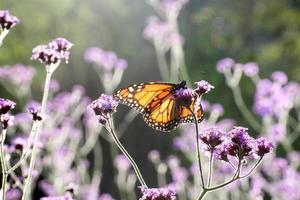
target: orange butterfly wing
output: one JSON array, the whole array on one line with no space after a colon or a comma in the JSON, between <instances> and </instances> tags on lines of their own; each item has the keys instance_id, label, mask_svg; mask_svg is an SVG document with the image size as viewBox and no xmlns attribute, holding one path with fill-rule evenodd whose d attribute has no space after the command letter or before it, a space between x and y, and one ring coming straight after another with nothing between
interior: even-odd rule
<instances>
[{"instance_id":1,"label":"orange butterfly wing","mask_svg":"<svg viewBox=\"0 0 300 200\"><path fill-rule=\"evenodd\" d=\"M174 90L177 85L178 84L168 83L150 82L152 83L142 83L138 85L135 84L131 86L118 90L113 96L122 103L129 106L134 108L142 114L145 121L149 126L157 130L168 132L174 129L181 123L194 122L194 119L190 110L182 106L178 105L173 95ZM194 98L189 108L194 111L196 105L197 109L197 117L199 123L202 120L203 116L202 106L198 102L197 104L197 99Z\"/></svg>"},{"instance_id":2,"label":"orange butterfly wing","mask_svg":"<svg viewBox=\"0 0 300 200\"><path fill-rule=\"evenodd\" d=\"M164 92L171 92L172 90L176 85L177 84L169 83L149 82L151 83L147 83L135 84L125 88L123 88L114 93L114 98L118 100L122 103L131 107L134 108L141 113L143 113L148 104L160 94Z\"/></svg>"}]
</instances>

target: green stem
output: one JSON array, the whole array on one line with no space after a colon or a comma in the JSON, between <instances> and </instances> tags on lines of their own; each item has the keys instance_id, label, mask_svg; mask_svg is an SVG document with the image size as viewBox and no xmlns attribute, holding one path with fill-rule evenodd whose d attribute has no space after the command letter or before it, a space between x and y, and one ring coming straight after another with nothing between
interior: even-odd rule
<instances>
[{"instance_id":1,"label":"green stem","mask_svg":"<svg viewBox=\"0 0 300 200\"><path fill-rule=\"evenodd\" d=\"M211 184L213 169L213 150L211 150L210 155L209 164L209 168L208 179L207 188L209 188Z\"/></svg>"},{"instance_id":2,"label":"green stem","mask_svg":"<svg viewBox=\"0 0 300 200\"><path fill-rule=\"evenodd\" d=\"M138 178L141 185L147 187L147 186L139 169L133 158L130 155L121 143L118 138L115 132L113 127L113 123L110 115L109 119L109 123L110 127L108 129L112 136L114 141L123 154L125 155L131 164L134 169L135 172Z\"/></svg>"},{"instance_id":3,"label":"green stem","mask_svg":"<svg viewBox=\"0 0 300 200\"><path fill-rule=\"evenodd\" d=\"M1 136L1 154L0 158L1 160L2 176L2 199L5 200L6 198L6 182L8 174L7 173L7 168L5 158L4 151L3 146L4 148L4 143L6 136L7 129L3 129L0 138Z\"/></svg>"},{"instance_id":4,"label":"green stem","mask_svg":"<svg viewBox=\"0 0 300 200\"><path fill-rule=\"evenodd\" d=\"M234 86L230 88L232 89L235 102L238 107L240 111L243 116L255 130L255 131L260 132L261 127L259 123L254 117L245 104L245 103L242 97L240 89L238 86Z\"/></svg>"},{"instance_id":5,"label":"green stem","mask_svg":"<svg viewBox=\"0 0 300 200\"><path fill-rule=\"evenodd\" d=\"M4 29L0 34L0 48L2 46L4 38L5 38L9 31L10 30Z\"/></svg>"},{"instance_id":6,"label":"green stem","mask_svg":"<svg viewBox=\"0 0 300 200\"><path fill-rule=\"evenodd\" d=\"M165 81L169 81L169 77L170 73L169 71L167 62L165 56L163 52L163 49L162 51L159 44L155 44L158 42L154 42L155 49L156 55L157 60L161 76L164 82Z\"/></svg>"},{"instance_id":7,"label":"green stem","mask_svg":"<svg viewBox=\"0 0 300 200\"><path fill-rule=\"evenodd\" d=\"M189 107L190 112L191 112L195 122L196 134L196 141L197 157L198 163L200 174L202 185L201 185L204 190L205 186L204 180L202 167L201 160L200 148L199 139L198 121L197 117L194 112L195 111L192 111Z\"/></svg>"},{"instance_id":8,"label":"green stem","mask_svg":"<svg viewBox=\"0 0 300 200\"><path fill-rule=\"evenodd\" d=\"M203 189L199 196L198 195L197 200L202 200L208 191L209 190Z\"/></svg>"},{"instance_id":9,"label":"green stem","mask_svg":"<svg viewBox=\"0 0 300 200\"><path fill-rule=\"evenodd\" d=\"M34 135L33 149L32 152L30 159L30 164L27 179L26 179L24 188L23 193L22 200L25 200L29 198L27 198L30 189L32 178L32 173L34 169L35 161L37 156L37 152L38 148L37 149L40 134L44 119L42 120L37 122L37 126L36 131ZM44 118L45 116L46 107L49 91L51 78L54 70L57 66L45 66L47 67L47 73L45 83L43 96L41 108L41 114Z\"/></svg>"}]
</instances>

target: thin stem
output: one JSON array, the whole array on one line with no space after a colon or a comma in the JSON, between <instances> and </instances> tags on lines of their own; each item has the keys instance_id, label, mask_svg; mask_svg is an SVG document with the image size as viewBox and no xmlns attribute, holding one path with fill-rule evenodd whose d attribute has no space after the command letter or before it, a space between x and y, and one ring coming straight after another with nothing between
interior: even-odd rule
<instances>
[{"instance_id":1,"label":"thin stem","mask_svg":"<svg viewBox=\"0 0 300 200\"><path fill-rule=\"evenodd\" d=\"M5 38L9 31L10 30L4 29L0 34L0 48L2 46L4 38Z\"/></svg>"},{"instance_id":2,"label":"thin stem","mask_svg":"<svg viewBox=\"0 0 300 200\"><path fill-rule=\"evenodd\" d=\"M196 141L197 157L198 163L200 174L202 184L202 188L205 188L205 185L204 180L202 167L201 160L200 148L199 139L198 121L197 117L194 112L195 111L192 111L189 107L190 112L191 112L195 122L196 134Z\"/></svg>"},{"instance_id":3,"label":"thin stem","mask_svg":"<svg viewBox=\"0 0 300 200\"><path fill-rule=\"evenodd\" d=\"M1 161L2 175L2 199L5 200L6 198L6 182L8 174L7 173L7 168L4 152L4 143L6 136L7 129L3 129L0 138L1 136L1 153L0 157Z\"/></svg>"},{"instance_id":4,"label":"thin stem","mask_svg":"<svg viewBox=\"0 0 300 200\"><path fill-rule=\"evenodd\" d=\"M211 184L213 169L213 151L212 149L210 153L209 166L208 180L207 187L209 188Z\"/></svg>"},{"instance_id":5,"label":"thin stem","mask_svg":"<svg viewBox=\"0 0 300 200\"><path fill-rule=\"evenodd\" d=\"M112 121L111 117L109 117L109 121L110 127L108 130L111 134L113 138L113 139L118 147L121 151L127 158L130 162L138 178L141 185L147 187L147 186L139 169L133 158L130 155L121 143L118 138L114 130Z\"/></svg>"},{"instance_id":6,"label":"thin stem","mask_svg":"<svg viewBox=\"0 0 300 200\"><path fill-rule=\"evenodd\" d=\"M202 200L208 191L209 190L203 189L199 196L198 195L197 200Z\"/></svg>"},{"instance_id":7,"label":"thin stem","mask_svg":"<svg viewBox=\"0 0 300 200\"><path fill-rule=\"evenodd\" d=\"M10 174L20 166L22 165L25 160L26 162L26 160L30 154L30 148L32 144L33 140L34 133L36 132L37 125L37 121L34 121L32 127L30 135L28 139L27 145L25 151L23 152L21 157L17 163L10 168L8 169L7 173Z\"/></svg>"},{"instance_id":8,"label":"thin stem","mask_svg":"<svg viewBox=\"0 0 300 200\"><path fill-rule=\"evenodd\" d=\"M32 173L34 169L35 162L37 154L37 149L40 134L43 123L44 120L40 120L42 121L37 122L37 126L36 131L34 135L33 148L32 153L30 159L30 164L28 174L28 176L25 182L22 199L23 200L27 199L28 194L29 192L29 188L31 185L32 177ZM51 68L55 69L57 66L51 66L47 66L47 73L46 77L44 90L41 108L41 115L45 117L45 113L46 107L49 91L51 78L53 73L53 69L52 71Z\"/></svg>"},{"instance_id":9,"label":"thin stem","mask_svg":"<svg viewBox=\"0 0 300 200\"><path fill-rule=\"evenodd\" d=\"M260 129L261 127L259 123L254 117L249 110L245 104L245 103L242 97L240 89L238 86L233 86L235 87L231 87L231 88L233 92L234 99L237 106L241 112L241 113L243 116L255 130L255 131L260 132Z\"/></svg>"},{"instance_id":10,"label":"thin stem","mask_svg":"<svg viewBox=\"0 0 300 200\"><path fill-rule=\"evenodd\" d=\"M261 161L263 157L260 157L260 159L258 161L249 172L242 176L240 176L241 180L243 178L245 178L251 174L257 167Z\"/></svg>"}]
</instances>

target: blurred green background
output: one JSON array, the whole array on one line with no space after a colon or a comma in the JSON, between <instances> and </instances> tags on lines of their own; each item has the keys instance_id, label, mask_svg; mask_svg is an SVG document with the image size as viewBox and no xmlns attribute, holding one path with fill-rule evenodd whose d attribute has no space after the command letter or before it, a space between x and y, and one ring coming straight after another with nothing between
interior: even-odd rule
<instances>
[{"instance_id":1,"label":"blurred green background","mask_svg":"<svg viewBox=\"0 0 300 200\"><path fill-rule=\"evenodd\" d=\"M21 20L20 24L12 29L0 50L0 66L21 63L34 66L38 71L33 83L34 96L37 100L41 99L41 90L45 73L43 65L30 60L32 48L39 44L47 43L57 37L65 37L75 44L71 51L70 63L61 65L53 77L60 82L62 89L68 90L75 84L82 84L86 89L88 97L95 98L101 94L102 90L99 79L91 66L85 63L83 57L84 52L88 47L95 46L116 52L118 56L127 60L129 65L124 75L121 85L125 86L131 83L160 80L153 44L143 38L143 31L147 17L155 14L151 6L141 0L53 0L49 1L37 0L1 0L0 9L7 9ZM225 116L239 119L240 125L246 125L233 102L231 92L225 85L223 75L217 73L215 69L216 62L221 58L230 57L241 63L253 61L259 64L262 77L267 77L275 70L281 70L286 72L292 80L300 81L300 22L300 0L294 0L201 0L191 0L184 8L179 17L180 32L185 39L184 49L186 54L186 62L190 76L193 81L204 79L212 83L216 88L207 98L213 102L219 102L223 104L225 109ZM129 127L128 132L122 140L126 141L126 145L140 163L147 160L145 153L138 150L141 146L148 150L153 148L166 149L163 144L170 143L169 138L157 133L155 139L148 140L153 131L145 125L139 116L138 123ZM251 82L242 80L244 97L250 107L252 105L254 88ZM3 87L0 92L4 92Z\"/></svg>"}]
</instances>

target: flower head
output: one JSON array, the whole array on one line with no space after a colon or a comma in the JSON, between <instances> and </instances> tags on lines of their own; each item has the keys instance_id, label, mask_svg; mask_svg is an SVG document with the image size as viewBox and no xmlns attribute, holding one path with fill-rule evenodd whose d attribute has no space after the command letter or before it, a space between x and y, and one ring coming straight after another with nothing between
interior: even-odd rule
<instances>
[{"instance_id":1,"label":"flower head","mask_svg":"<svg viewBox=\"0 0 300 200\"><path fill-rule=\"evenodd\" d=\"M271 77L273 81L278 83L282 85L284 85L288 82L288 78L286 74L284 72L280 71L276 71L272 73Z\"/></svg>"},{"instance_id":2,"label":"flower head","mask_svg":"<svg viewBox=\"0 0 300 200\"><path fill-rule=\"evenodd\" d=\"M18 18L10 14L8 10L0 10L0 26L4 31L4 29L8 30L19 23L20 22Z\"/></svg>"},{"instance_id":3,"label":"flower head","mask_svg":"<svg viewBox=\"0 0 300 200\"><path fill-rule=\"evenodd\" d=\"M127 158L124 155L120 154L121 155L117 155L115 159L115 165L119 170L126 171L131 167L131 165Z\"/></svg>"},{"instance_id":4,"label":"flower head","mask_svg":"<svg viewBox=\"0 0 300 200\"><path fill-rule=\"evenodd\" d=\"M104 193L105 194L101 194L98 200L114 200L114 199L110 194Z\"/></svg>"},{"instance_id":5,"label":"flower head","mask_svg":"<svg viewBox=\"0 0 300 200\"><path fill-rule=\"evenodd\" d=\"M234 127L234 129L230 131L230 135L232 143L234 143L229 146L229 150L230 155L237 156L240 158L244 157L245 156L249 156L253 154L254 148L255 147L254 143L254 139L251 137L249 135L247 131L249 129L242 127Z\"/></svg>"},{"instance_id":6,"label":"flower head","mask_svg":"<svg viewBox=\"0 0 300 200\"><path fill-rule=\"evenodd\" d=\"M265 138L263 137L256 139L256 149L255 153L260 157L262 157L266 154L270 152L271 152L274 147L272 143Z\"/></svg>"},{"instance_id":7,"label":"flower head","mask_svg":"<svg viewBox=\"0 0 300 200\"><path fill-rule=\"evenodd\" d=\"M200 140L208 146L208 150L211 151L212 151L219 145L224 141L223 135L225 134L221 132L221 131L215 128L210 128L205 130L201 133L200 134Z\"/></svg>"},{"instance_id":8,"label":"flower head","mask_svg":"<svg viewBox=\"0 0 300 200\"><path fill-rule=\"evenodd\" d=\"M252 77L258 74L259 70L259 68L257 64L253 62L249 62L249 63L244 64L242 68L243 70L243 74L244 72L245 76Z\"/></svg>"},{"instance_id":9,"label":"flower head","mask_svg":"<svg viewBox=\"0 0 300 200\"><path fill-rule=\"evenodd\" d=\"M5 114L7 113L15 107L16 103L8 99L6 99L0 98L0 114Z\"/></svg>"},{"instance_id":10,"label":"flower head","mask_svg":"<svg viewBox=\"0 0 300 200\"><path fill-rule=\"evenodd\" d=\"M31 106L28 108L28 111L31 115L33 121L41 121L43 118L41 112L41 106L33 106L35 105Z\"/></svg>"},{"instance_id":11,"label":"flower head","mask_svg":"<svg viewBox=\"0 0 300 200\"><path fill-rule=\"evenodd\" d=\"M38 60L42 63L47 65L56 64L61 58L61 56L59 52L55 50L50 48L49 46L45 45L39 45L32 50L32 54L31 59L34 60Z\"/></svg>"},{"instance_id":12,"label":"flower head","mask_svg":"<svg viewBox=\"0 0 300 200\"><path fill-rule=\"evenodd\" d=\"M224 72L233 68L235 64L235 61L233 59L229 58L223 58L225 59L220 59L222 60L218 61L217 66L217 71L220 73L224 73Z\"/></svg>"},{"instance_id":13,"label":"flower head","mask_svg":"<svg viewBox=\"0 0 300 200\"><path fill-rule=\"evenodd\" d=\"M198 82L196 82L197 88L195 90L197 94L201 95L205 93L207 93L211 90L214 89L214 86L207 82L208 81L202 80Z\"/></svg>"},{"instance_id":14,"label":"flower head","mask_svg":"<svg viewBox=\"0 0 300 200\"><path fill-rule=\"evenodd\" d=\"M64 59L67 63L69 58L70 53L69 51L73 44L66 39L64 38L56 38L48 44L46 45L40 45L36 47L33 49L31 59L34 60L38 60L42 63L48 65L55 64Z\"/></svg>"},{"instance_id":15,"label":"flower head","mask_svg":"<svg viewBox=\"0 0 300 200\"><path fill-rule=\"evenodd\" d=\"M168 188L152 188L140 187L141 193L142 191L142 197L138 200L175 200L176 198L176 193L174 189Z\"/></svg>"},{"instance_id":16,"label":"flower head","mask_svg":"<svg viewBox=\"0 0 300 200\"><path fill-rule=\"evenodd\" d=\"M118 105L118 102L111 96L103 94L101 94L101 95L98 99L93 101L90 105L90 108L94 109L95 115L100 115L105 114L105 115L109 113L111 114L115 112Z\"/></svg>"},{"instance_id":17,"label":"flower head","mask_svg":"<svg viewBox=\"0 0 300 200\"><path fill-rule=\"evenodd\" d=\"M70 53L69 51L73 45L71 42L64 38L57 38L55 39L49 43L49 46L50 48L55 50L61 54L61 58L66 60L67 63L69 58Z\"/></svg>"},{"instance_id":18,"label":"flower head","mask_svg":"<svg viewBox=\"0 0 300 200\"><path fill-rule=\"evenodd\" d=\"M20 189L16 188L10 188L12 189L8 189L6 192L6 199L9 200L16 200L21 199L22 195L22 191Z\"/></svg>"},{"instance_id":19,"label":"flower head","mask_svg":"<svg viewBox=\"0 0 300 200\"><path fill-rule=\"evenodd\" d=\"M21 151L22 152L26 146L28 138L20 136L16 136L18 137L14 137L12 141L12 145L13 149L17 151Z\"/></svg>"},{"instance_id":20,"label":"flower head","mask_svg":"<svg viewBox=\"0 0 300 200\"><path fill-rule=\"evenodd\" d=\"M66 195L62 196L54 196L44 197L39 200L73 200L73 198L69 195Z\"/></svg>"},{"instance_id":21,"label":"flower head","mask_svg":"<svg viewBox=\"0 0 300 200\"><path fill-rule=\"evenodd\" d=\"M0 117L0 121L2 129L7 129L8 127L13 125L14 120L14 116L11 116L7 114L2 114Z\"/></svg>"},{"instance_id":22,"label":"flower head","mask_svg":"<svg viewBox=\"0 0 300 200\"><path fill-rule=\"evenodd\" d=\"M193 90L189 88L181 88L177 90L176 90L174 94L174 97L180 106L181 105L187 107L189 107L191 103L193 98L194 98L193 95Z\"/></svg>"}]
</instances>

